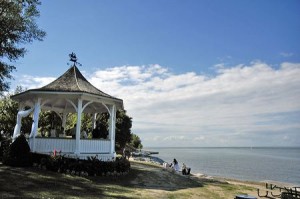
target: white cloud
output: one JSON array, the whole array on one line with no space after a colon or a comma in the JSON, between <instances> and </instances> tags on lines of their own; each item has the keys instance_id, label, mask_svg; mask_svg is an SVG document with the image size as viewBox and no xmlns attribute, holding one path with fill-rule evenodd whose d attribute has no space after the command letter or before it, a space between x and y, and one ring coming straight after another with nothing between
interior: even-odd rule
<instances>
[{"instance_id":1,"label":"white cloud","mask_svg":"<svg viewBox=\"0 0 300 199\"><path fill-rule=\"evenodd\" d=\"M20 79L17 85L20 85L25 88L29 89L38 88L46 85L51 82L55 80L57 78L51 77L35 77L28 75L23 75Z\"/></svg>"},{"instance_id":2,"label":"white cloud","mask_svg":"<svg viewBox=\"0 0 300 199\"><path fill-rule=\"evenodd\" d=\"M180 140L186 140L188 139L184 136L169 136L162 139L165 141Z\"/></svg>"},{"instance_id":3,"label":"white cloud","mask_svg":"<svg viewBox=\"0 0 300 199\"><path fill-rule=\"evenodd\" d=\"M90 74L86 72L87 78L90 82L104 92L123 99L125 108L133 119L133 132L140 136L144 146L175 146L184 144L186 146L211 146L272 145L300 145L300 141L296 137L300 129L300 63L282 63L278 70L263 62L257 61L246 65L242 64L230 67L223 65L216 67L216 75L212 77L192 72L177 74L172 73L168 68L159 65L139 66L119 66L96 71ZM34 85L41 85L55 78L40 77L31 77L22 82L30 88ZM289 137L282 142L284 136Z\"/></svg>"},{"instance_id":4,"label":"white cloud","mask_svg":"<svg viewBox=\"0 0 300 199\"><path fill-rule=\"evenodd\" d=\"M282 52L279 54L283 57L290 57L294 55L293 53L287 52Z\"/></svg>"}]
</instances>

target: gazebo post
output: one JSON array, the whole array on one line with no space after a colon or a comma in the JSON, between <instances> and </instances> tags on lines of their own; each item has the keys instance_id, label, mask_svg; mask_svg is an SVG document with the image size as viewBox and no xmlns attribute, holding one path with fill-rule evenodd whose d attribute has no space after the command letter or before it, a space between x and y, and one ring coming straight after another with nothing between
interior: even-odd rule
<instances>
[{"instance_id":1,"label":"gazebo post","mask_svg":"<svg viewBox=\"0 0 300 199\"><path fill-rule=\"evenodd\" d=\"M65 135L65 128L66 124L67 114L66 112L63 112L62 125L63 131L64 137Z\"/></svg>"},{"instance_id":2,"label":"gazebo post","mask_svg":"<svg viewBox=\"0 0 300 199\"><path fill-rule=\"evenodd\" d=\"M113 105L109 107L110 111L109 109L110 114L109 123L109 136L111 144L111 146L110 153L115 155L114 152L115 154L115 132L116 116L116 109L115 105Z\"/></svg>"},{"instance_id":3,"label":"gazebo post","mask_svg":"<svg viewBox=\"0 0 300 199\"><path fill-rule=\"evenodd\" d=\"M82 105L82 100L80 97L78 100L77 115L76 133L76 139L75 150L75 154L80 154L80 137L81 125L81 121Z\"/></svg>"},{"instance_id":4,"label":"gazebo post","mask_svg":"<svg viewBox=\"0 0 300 199\"><path fill-rule=\"evenodd\" d=\"M37 135L38 128L39 116L40 110L41 98L38 98L36 102L35 103L34 107L33 120L32 126L31 133L29 137L30 137L32 143L31 147L32 147L31 149L34 153L35 151L35 138Z\"/></svg>"},{"instance_id":5,"label":"gazebo post","mask_svg":"<svg viewBox=\"0 0 300 199\"><path fill-rule=\"evenodd\" d=\"M95 129L96 127L96 123L97 113L93 113L92 124L92 128Z\"/></svg>"}]
</instances>

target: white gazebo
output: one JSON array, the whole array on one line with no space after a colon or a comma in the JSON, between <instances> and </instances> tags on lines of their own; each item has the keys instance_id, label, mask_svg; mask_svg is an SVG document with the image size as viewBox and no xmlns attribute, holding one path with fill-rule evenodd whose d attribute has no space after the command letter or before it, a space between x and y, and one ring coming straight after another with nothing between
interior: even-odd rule
<instances>
[{"instance_id":1,"label":"white gazebo","mask_svg":"<svg viewBox=\"0 0 300 199\"><path fill-rule=\"evenodd\" d=\"M19 103L19 110L17 118L17 123L14 130L13 139L14 139L20 134L21 122L22 118L33 112L33 122L31 131L28 140L31 151L36 153L49 154L55 150L72 157L77 157L83 159L89 156L93 156L97 155L98 158L105 161L113 160L116 156L115 149L115 134L116 110L123 109L123 102L122 100L109 95L101 91L88 82L80 72L76 66L76 59L74 65L70 68L61 76L49 84L43 87L35 89L31 89L10 97ZM49 110L54 111L62 118L62 126L64 130L68 113L77 113L76 136L72 139L64 134L58 137L42 137L38 135L38 124L40 111L46 111ZM108 112L110 116L109 123L109 134L107 139L95 139L81 138L81 117L82 113L89 113L93 115L93 127L95 127L96 115L103 112ZM30 109L24 110L25 107L31 107Z\"/></svg>"}]
</instances>

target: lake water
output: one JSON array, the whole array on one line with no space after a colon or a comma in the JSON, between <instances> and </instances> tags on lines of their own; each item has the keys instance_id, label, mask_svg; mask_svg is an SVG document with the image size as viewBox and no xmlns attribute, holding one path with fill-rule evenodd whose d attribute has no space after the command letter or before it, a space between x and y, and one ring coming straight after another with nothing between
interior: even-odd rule
<instances>
[{"instance_id":1,"label":"lake water","mask_svg":"<svg viewBox=\"0 0 300 199\"><path fill-rule=\"evenodd\" d=\"M180 165L184 162L187 166L192 168L192 173L195 174L199 173L213 176L237 179L241 180L258 181L270 180L291 183L300 185L300 148L266 148L254 147L252 148L145 148L145 150L156 151L160 153L157 155L153 155L167 162L172 162L173 158L176 158Z\"/></svg>"}]
</instances>

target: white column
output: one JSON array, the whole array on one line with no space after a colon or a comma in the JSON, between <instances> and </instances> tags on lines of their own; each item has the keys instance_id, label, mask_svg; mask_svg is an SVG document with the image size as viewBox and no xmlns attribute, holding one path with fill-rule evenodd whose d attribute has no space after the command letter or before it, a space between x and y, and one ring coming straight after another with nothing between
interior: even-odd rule
<instances>
[{"instance_id":1,"label":"white column","mask_svg":"<svg viewBox=\"0 0 300 199\"><path fill-rule=\"evenodd\" d=\"M65 133L66 120L67 118L67 113L64 112L63 114L62 123L63 130L64 138L66 136Z\"/></svg>"},{"instance_id":2,"label":"white column","mask_svg":"<svg viewBox=\"0 0 300 199\"><path fill-rule=\"evenodd\" d=\"M78 99L77 115L76 133L76 141L75 150L75 154L80 154L80 138L81 124L81 120L82 104L82 99Z\"/></svg>"},{"instance_id":3,"label":"white column","mask_svg":"<svg viewBox=\"0 0 300 199\"><path fill-rule=\"evenodd\" d=\"M27 116L32 112L33 108L29 109L25 111L24 109L23 111L21 110L20 109L17 115L17 123L14 129L13 140L14 142L16 138L20 135L21 123L22 118Z\"/></svg>"},{"instance_id":4,"label":"white column","mask_svg":"<svg viewBox=\"0 0 300 199\"><path fill-rule=\"evenodd\" d=\"M96 123L97 113L95 113L93 114L92 123L92 128L95 129L96 127Z\"/></svg>"},{"instance_id":5,"label":"white column","mask_svg":"<svg viewBox=\"0 0 300 199\"><path fill-rule=\"evenodd\" d=\"M32 138L33 138L37 135L38 127L39 118L40 108L41 99L39 97L38 99L35 103L34 107L33 120L31 132L29 137Z\"/></svg>"},{"instance_id":6,"label":"white column","mask_svg":"<svg viewBox=\"0 0 300 199\"><path fill-rule=\"evenodd\" d=\"M115 131L116 115L116 110L115 105L113 105L109 107L110 111L109 126L109 138L111 143L111 147L110 152L111 154L115 153Z\"/></svg>"},{"instance_id":7,"label":"white column","mask_svg":"<svg viewBox=\"0 0 300 199\"><path fill-rule=\"evenodd\" d=\"M32 147L31 149L34 153L35 151L35 138L37 135L38 128L39 116L40 110L41 98L38 98L38 99L35 103L34 107L33 120L31 132L29 137L32 139Z\"/></svg>"},{"instance_id":8,"label":"white column","mask_svg":"<svg viewBox=\"0 0 300 199\"><path fill-rule=\"evenodd\" d=\"M20 118L19 114L17 114L17 119L16 124L14 129L13 138L13 142L20 133L21 125L21 116ZM20 103L19 102L18 113L23 109L23 105Z\"/></svg>"}]
</instances>

